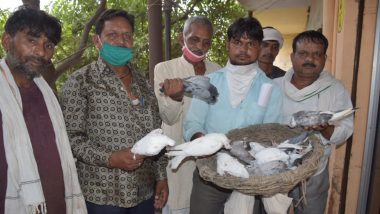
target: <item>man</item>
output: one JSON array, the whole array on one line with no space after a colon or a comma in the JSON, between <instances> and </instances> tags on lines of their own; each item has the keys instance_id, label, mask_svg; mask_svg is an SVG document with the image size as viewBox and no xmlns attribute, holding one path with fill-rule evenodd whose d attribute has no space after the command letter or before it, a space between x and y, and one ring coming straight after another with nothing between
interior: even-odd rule
<instances>
[{"instance_id":1,"label":"man","mask_svg":"<svg viewBox=\"0 0 380 214\"><path fill-rule=\"evenodd\" d=\"M70 148L60 107L55 95L41 75L51 62L55 47L61 39L61 26L58 20L43 11L25 8L20 8L9 17L5 24L5 31L2 36L2 45L7 55L0 62L0 182L0 213L12 214L35 213L87 213L83 196L80 189L75 164Z\"/></svg>"},{"instance_id":2,"label":"man","mask_svg":"<svg viewBox=\"0 0 380 214\"><path fill-rule=\"evenodd\" d=\"M94 43L99 52L98 60L76 71L65 84L62 90L62 104L68 132L73 152L76 157L80 183L85 197L89 213L130 213L153 214L155 208L161 209L166 202L168 193L166 173L167 158L162 155L154 157L145 157L131 153L131 147L139 140L151 131L159 127L161 123L158 112L158 106L152 88L144 77L131 66L130 61L133 56L133 45L134 17L123 10L108 9L102 14L95 27Z\"/></svg>"},{"instance_id":3,"label":"man","mask_svg":"<svg viewBox=\"0 0 380 214\"><path fill-rule=\"evenodd\" d=\"M225 67L208 75L210 77L211 83L215 85L219 92L219 96L216 104L208 104L197 99L193 99L184 123L184 137L187 142L208 133L226 133L233 129L240 128L255 124L278 122L280 118L281 103L282 97L280 90L265 74L258 66L256 62L260 49L260 44L263 37L263 32L260 24L255 18L250 17L237 19L228 29L228 40L226 45L228 53L229 59ZM194 173L190 205L190 213L195 214L216 214L223 211L223 205L232 191L224 189L205 181L201 178L196 170ZM262 86L268 86L272 88L271 93L263 93ZM263 102L259 101L259 96L266 97L268 102Z\"/></svg>"},{"instance_id":4,"label":"man","mask_svg":"<svg viewBox=\"0 0 380 214\"><path fill-rule=\"evenodd\" d=\"M270 79L274 79L285 75L285 71L278 67L273 64L279 52L283 45L284 40L282 34L276 29L272 27L263 27L263 40L261 44L261 47L258 59L258 63L260 68L265 72L266 76L270 78ZM255 199L255 213L266 213L263 206L261 196L257 196Z\"/></svg>"},{"instance_id":5,"label":"man","mask_svg":"<svg viewBox=\"0 0 380 214\"><path fill-rule=\"evenodd\" d=\"M211 72L220 69L220 66L205 59L207 53L211 46L213 32L213 28L211 22L206 17L198 16L187 18L183 31L179 37L179 41L182 46L183 56L157 64L154 73L155 93L158 100L161 118L163 119L162 128L165 134L175 140L178 145L184 143L183 136L183 121L190 104L192 98L188 96L184 96L183 84L181 79L191 76L198 75L203 75ZM172 171L168 166L167 170L169 189L169 195L168 202L163 210L163 214L184 214L189 213L190 201L190 195L192 187L192 180L191 178L195 168L195 163L194 159L188 159L176 171ZM164 93L160 92L162 86L164 89Z\"/></svg>"},{"instance_id":6,"label":"man","mask_svg":"<svg viewBox=\"0 0 380 214\"><path fill-rule=\"evenodd\" d=\"M278 54L280 49L282 48L284 40L282 34L276 29L272 27L264 27L263 30L264 37L262 42L261 44L261 48L258 60L259 67L265 72L268 77L272 79L284 76L285 72L285 71L278 67L274 65L273 64Z\"/></svg>"},{"instance_id":7,"label":"man","mask_svg":"<svg viewBox=\"0 0 380 214\"><path fill-rule=\"evenodd\" d=\"M293 50L291 57L293 68L288 71L285 76L276 80L286 95L283 102L283 117L282 122L289 123L292 114L302 110L335 111L352 108L350 97L341 82L337 80L324 69L326 58L326 53L328 46L328 41L322 33L315 31L305 31L296 36L293 41ZM324 213L327 200L329 185L329 179L327 166L332 144L338 145L344 143L351 135L353 131L353 117L351 116L339 121L336 125L324 124L319 126L305 127L308 130L312 130L319 131L322 143L325 147L325 153L320 163L319 170L307 181L306 194L307 204L302 203L295 209L295 213L320 214ZM289 194L297 201L303 196L298 186Z\"/></svg>"}]
</instances>

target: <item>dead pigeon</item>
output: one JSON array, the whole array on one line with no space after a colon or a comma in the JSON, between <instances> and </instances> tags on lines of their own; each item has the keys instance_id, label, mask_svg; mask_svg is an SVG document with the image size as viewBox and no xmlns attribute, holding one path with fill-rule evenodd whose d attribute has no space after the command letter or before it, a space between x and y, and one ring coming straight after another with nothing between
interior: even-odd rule
<instances>
[{"instance_id":1,"label":"dead pigeon","mask_svg":"<svg viewBox=\"0 0 380 214\"><path fill-rule=\"evenodd\" d=\"M210 83L210 81L209 77L200 75L197 75L193 76L182 79L184 88L184 92L192 94L193 97L204 101L210 104L211 104L215 103L219 94L217 89L214 85ZM159 90L164 93L164 88L163 87Z\"/></svg>"},{"instance_id":2,"label":"dead pigeon","mask_svg":"<svg viewBox=\"0 0 380 214\"><path fill-rule=\"evenodd\" d=\"M251 150L250 148L249 153L252 154L250 155L254 157L256 154L257 153L262 150L266 148L266 146L265 148L262 144L255 142L249 142L249 143Z\"/></svg>"},{"instance_id":3,"label":"dead pigeon","mask_svg":"<svg viewBox=\"0 0 380 214\"><path fill-rule=\"evenodd\" d=\"M193 97L200 99L210 104L215 103L219 94L217 88L213 85L210 83L210 79L206 76L196 75L183 79L184 91L193 95Z\"/></svg>"},{"instance_id":4,"label":"dead pigeon","mask_svg":"<svg viewBox=\"0 0 380 214\"><path fill-rule=\"evenodd\" d=\"M277 148L272 147L268 147L268 148L262 150L256 153L254 157L256 159L255 163L256 165L260 165L267 162L274 161L281 161L287 163L289 156L283 151Z\"/></svg>"},{"instance_id":5,"label":"dead pigeon","mask_svg":"<svg viewBox=\"0 0 380 214\"><path fill-rule=\"evenodd\" d=\"M171 159L169 164L172 169L177 169L179 165L186 157L191 156L195 157L212 155L222 148L230 149L231 148L230 144L230 140L223 134L219 133L209 133L192 141L184 143L168 149L166 155L171 156L176 156Z\"/></svg>"},{"instance_id":6,"label":"dead pigeon","mask_svg":"<svg viewBox=\"0 0 380 214\"><path fill-rule=\"evenodd\" d=\"M279 173L296 168L300 160L302 160L303 156L312 150L312 146L308 138L309 134L302 133L301 135L291 138L279 144L274 144L274 146L269 147L265 147L258 143L254 142L249 143L251 149L249 152L255 160L251 162L247 166L248 173L252 176L266 176L275 174Z\"/></svg>"},{"instance_id":7,"label":"dead pigeon","mask_svg":"<svg viewBox=\"0 0 380 214\"><path fill-rule=\"evenodd\" d=\"M305 143L303 142L307 141L308 137L315 132L313 131L305 131L301 133L301 134L294 137L288 139L281 143L280 145L283 144L287 143L288 144L296 144L294 145ZM279 146L277 145L276 145L274 146Z\"/></svg>"},{"instance_id":8,"label":"dead pigeon","mask_svg":"<svg viewBox=\"0 0 380 214\"><path fill-rule=\"evenodd\" d=\"M237 177L245 178L249 178L249 174L247 170L243 164L235 158L224 152L218 152L217 155L217 172L218 174L224 176L222 175L228 174Z\"/></svg>"},{"instance_id":9,"label":"dead pigeon","mask_svg":"<svg viewBox=\"0 0 380 214\"><path fill-rule=\"evenodd\" d=\"M131 152L136 154L148 156L153 156L158 154L164 147L169 146L173 146L175 145L175 141L163 134L163 133L162 129L155 129L149 133L141 139L135 143L136 144L132 147Z\"/></svg>"},{"instance_id":10,"label":"dead pigeon","mask_svg":"<svg viewBox=\"0 0 380 214\"><path fill-rule=\"evenodd\" d=\"M234 157L246 164L250 164L251 162L255 160L251 154L250 155L249 151L252 150L250 146L248 141L241 140L239 141L235 141L231 142L231 148L229 151L230 154Z\"/></svg>"},{"instance_id":11,"label":"dead pigeon","mask_svg":"<svg viewBox=\"0 0 380 214\"><path fill-rule=\"evenodd\" d=\"M352 108L348 109L336 112L326 111L300 111L293 114L289 123L289 127L293 128L297 126L313 126L325 124L333 124L333 123L342 119L352 114L356 109Z\"/></svg>"},{"instance_id":12,"label":"dead pigeon","mask_svg":"<svg viewBox=\"0 0 380 214\"><path fill-rule=\"evenodd\" d=\"M274 160L272 161L266 162L259 165L251 165L246 168L250 176L268 176L284 172L287 170L287 164L279 160Z\"/></svg>"}]
</instances>

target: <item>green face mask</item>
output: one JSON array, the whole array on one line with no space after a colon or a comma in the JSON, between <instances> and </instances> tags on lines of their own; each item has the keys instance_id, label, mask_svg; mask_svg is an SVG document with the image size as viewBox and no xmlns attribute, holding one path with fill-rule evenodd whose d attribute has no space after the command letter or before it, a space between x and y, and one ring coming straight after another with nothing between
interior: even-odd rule
<instances>
[{"instance_id":1,"label":"green face mask","mask_svg":"<svg viewBox=\"0 0 380 214\"><path fill-rule=\"evenodd\" d=\"M115 46L107 43L103 43L101 48L100 51L100 57L104 60L111 65L116 66L122 66L127 64L133 57L133 49L125 47Z\"/></svg>"}]
</instances>

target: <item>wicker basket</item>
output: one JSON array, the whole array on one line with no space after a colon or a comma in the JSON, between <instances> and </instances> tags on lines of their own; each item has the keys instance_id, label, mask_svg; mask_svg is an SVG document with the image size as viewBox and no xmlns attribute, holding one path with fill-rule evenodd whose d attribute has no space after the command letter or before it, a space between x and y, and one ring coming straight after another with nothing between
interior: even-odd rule
<instances>
[{"instance_id":1,"label":"wicker basket","mask_svg":"<svg viewBox=\"0 0 380 214\"><path fill-rule=\"evenodd\" d=\"M311 136L309 139L313 146L313 150L303 158L302 164L294 170L289 170L285 172L274 175L266 176L252 176L248 179L236 177L228 175L222 176L218 175L216 171L216 155L210 156L209 158L197 159L197 165L201 177L206 180L214 183L219 186L224 188L237 190L245 194L252 195L256 195L271 196L278 193L287 193L299 183L314 174L318 168L319 161L324 152L323 146L320 143L319 137L315 136ZM227 134L228 138L232 140L241 140L245 138L250 141L258 142L263 144L270 145L273 141L277 142L281 142L289 138L299 135L303 130L299 128L297 129L290 129L287 125L273 124L262 124L258 125L253 125L246 128L236 129Z\"/></svg>"}]
</instances>

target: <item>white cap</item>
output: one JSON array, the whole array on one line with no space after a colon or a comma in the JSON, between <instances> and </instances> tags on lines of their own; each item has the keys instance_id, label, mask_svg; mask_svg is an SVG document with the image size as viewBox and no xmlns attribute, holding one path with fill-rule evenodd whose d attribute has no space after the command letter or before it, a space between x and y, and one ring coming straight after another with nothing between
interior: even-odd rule
<instances>
[{"instance_id":1,"label":"white cap","mask_svg":"<svg viewBox=\"0 0 380 214\"><path fill-rule=\"evenodd\" d=\"M279 47L282 48L284 39L283 39L282 35L277 29L271 28L264 28L263 31L264 36L263 41L273 40L278 42L279 43Z\"/></svg>"}]
</instances>

